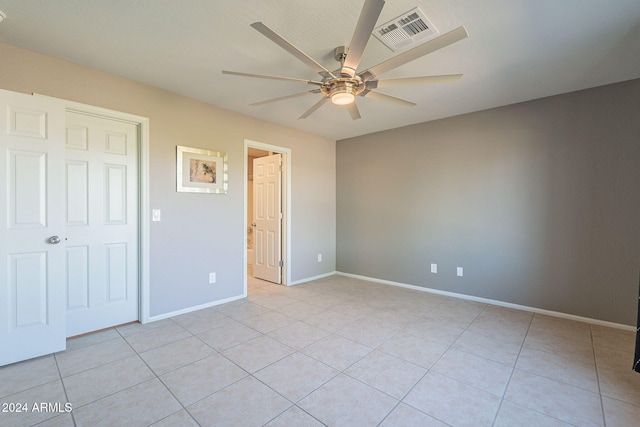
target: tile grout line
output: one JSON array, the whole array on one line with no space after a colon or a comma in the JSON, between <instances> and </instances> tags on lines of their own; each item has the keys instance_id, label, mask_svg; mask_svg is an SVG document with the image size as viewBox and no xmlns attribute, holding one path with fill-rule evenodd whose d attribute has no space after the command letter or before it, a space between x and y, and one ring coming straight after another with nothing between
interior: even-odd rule
<instances>
[{"instance_id":1,"label":"tile grout line","mask_svg":"<svg viewBox=\"0 0 640 427\"><path fill-rule=\"evenodd\" d=\"M296 407L303 411L315 419L322 424L326 425L323 423L311 414L310 414L302 408L298 406L298 403L303 400L318 389L322 387L341 373L339 372L324 382L319 386L305 395L305 396L295 402L285 396L257 377L253 374L248 374L253 378L280 396L284 399L291 403L291 405L280 413L278 414L270 420L262 425L265 425L276 419L283 414L288 411L293 407ZM266 368L276 362L273 363L262 368L256 372Z\"/></svg>"},{"instance_id":2,"label":"tile grout line","mask_svg":"<svg viewBox=\"0 0 640 427\"><path fill-rule=\"evenodd\" d=\"M56 353L53 353L54 360L55 362L59 377L65 396L67 402L70 402L65 383L64 382L60 369L58 362ZM77 425L73 411L72 409L70 412L72 420L74 427Z\"/></svg>"},{"instance_id":3,"label":"tile grout line","mask_svg":"<svg viewBox=\"0 0 640 427\"><path fill-rule=\"evenodd\" d=\"M149 366L145 360L141 357L139 352L133 347L122 333L115 327L116 332L121 336L124 341L131 349L141 362L144 363L156 379L159 379L156 373ZM92 403L97 402L105 398L116 394L121 392L132 388L144 383L148 382L153 381L153 377L152 379L146 380L130 386L118 391L102 397L86 404L82 406L86 406ZM124 358L112 361L100 366L105 366L116 362L124 359Z\"/></svg>"},{"instance_id":4,"label":"tile grout line","mask_svg":"<svg viewBox=\"0 0 640 427\"><path fill-rule=\"evenodd\" d=\"M182 409L178 409L178 410L172 413L161 419L153 421L153 424L170 417L178 413L183 409L189 416L192 419L199 425L199 423L194 419L192 415L187 409L181 401L177 397L173 392L164 382L160 377L151 367L147 362L126 339L124 336L123 337L127 343L132 349L138 357L153 374L154 376L162 385L167 391L176 401ZM178 324L173 319L169 319L175 324ZM195 336L191 332L187 330L194 338ZM147 350L147 351L151 351L156 348ZM182 340L180 340L173 342L178 342ZM152 378L149 382L154 380ZM188 339L189 337L183 338Z\"/></svg>"},{"instance_id":5,"label":"tile grout line","mask_svg":"<svg viewBox=\"0 0 640 427\"><path fill-rule=\"evenodd\" d=\"M603 399L601 386L600 381L600 377L595 349L595 343L593 335L593 330L592 325L589 325L589 330L591 341L591 347L593 354L596 377L596 380L598 388L598 393L601 409L603 425L605 427L607 425Z\"/></svg>"},{"instance_id":6,"label":"tile grout line","mask_svg":"<svg viewBox=\"0 0 640 427\"><path fill-rule=\"evenodd\" d=\"M532 372L521 369L516 368L517 362L523 349L524 349L524 344L529 333L532 324L535 317L539 313L534 313L531 320L530 324L522 344L521 349L514 365L513 371L510 377L509 384L513 375L517 369L528 374L538 377L565 385L571 387L581 389L581 390L595 394L593 391L567 383L558 379ZM545 413L538 410L527 407L519 403L517 403L507 400L509 402L515 405L520 406L542 415L546 417L549 417L559 421L571 425L575 425L568 421L557 418L556 416ZM542 350L538 350L550 354L555 354ZM508 388L508 384L505 390L505 395Z\"/></svg>"},{"instance_id":7,"label":"tile grout line","mask_svg":"<svg viewBox=\"0 0 640 427\"><path fill-rule=\"evenodd\" d=\"M270 364L251 374L251 376L282 397L291 402L290 400L255 376L256 373L264 369L293 354L300 354L303 356L308 357L336 371L337 373L309 392L303 397L296 402L292 402L292 406L288 408L280 414L279 414L268 422L271 422L283 413L287 411L292 407L296 407L303 411L323 425L325 424L299 406L297 404L321 388L334 379L341 375L344 375L363 384L368 387L372 386L364 383L356 378L354 378L345 373L345 371L375 351L376 349L354 341L358 344L368 347L369 351L347 366L342 369L337 369L317 359L302 352L306 348L316 343L329 336L333 335L352 341L350 338L339 335L336 331L329 331L325 329L311 325L308 326L320 329L328 333L329 334L299 349L295 349L294 353L285 356L277 361ZM398 401L384 418L386 418L401 402L399 399ZM296 320L308 325L303 319L296 319ZM372 387L374 389L380 392L380 390ZM277 312L277 308L273 310ZM330 309L325 307L325 310ZM397 335L398 332L392 336ZM383 393L388 396L386 393L382 392Z\"/></svg>"},{"instance_id":8,"label":"tile grout line","mask_svg":"<svg viewBox=\"0 0 640 427\"><path fill-rule=\"evenodd\" d=\"M214 392L194 401L188 406L192 406L218 392L237 383L251 375L250 373L227 357L219 351L204 341L196 334L192 334L193 337L197 339L212 350L217 355L225 359L248 374ZM195 418L189 410L162 379L156 374L157 378L162 384L176 400L189 416L192 419L200 426L200 423ZM170 372L174 372L185 367L203 360L212 356L209 355L185 365L161 375L164 375ZM170 319L176 323L172 318ZM149 368L155 373L153 369ZM192 332L186 330L190 333Z\"/></svg>"},{"instance_id":9,"label":"tile grout line","mask_svg":"<svg viewBox=\"0 0 640 427\"><path fill-rule=\"evenodd\" d=\"M445 351L436 359L421 377L404 395L398 402L394 408L380 421L379 426L400 404L404 404L430 417L448 425L445 421L440 419L417 408L404 401L404 400L426 376L431 372L433 368L452 347L457 340L486 309L487 305L480 311L474 318L456 337L449 345ZM430 312L444 304L446 300L442 300L439 304L428 310L426 313ZM438 373L434 371L434 373L453 379L451 377ZM425 315L423 315L418 318L422 318ZM405 330L406 326L402 329ZM404 362L413 363L408 361ZM405 359L399 358L403 360Z\"/></svg>"},{"instance_id":10,"label":"tile grout line","mask_svg":"<svg viewBox=\"0 0 640 427\"><path fill-rule=\"evenodd\" d=\"M499 405L493 421L492 425L496 425L495 424L505 399L506 394L516 369L516 366L522 352L523 347L532 325L535 314L530 317L529 323L527 327L527 330L523 338L519 349L518 354L515 359L511 372L505 386Z\"/></svg>"}]
</instances>

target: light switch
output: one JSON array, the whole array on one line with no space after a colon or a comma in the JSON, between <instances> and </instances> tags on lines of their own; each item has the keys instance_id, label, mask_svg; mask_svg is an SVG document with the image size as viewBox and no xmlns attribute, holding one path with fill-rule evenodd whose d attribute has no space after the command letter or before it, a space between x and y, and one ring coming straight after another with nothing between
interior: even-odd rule
<instances>
[{"instance_id":1,"label":"light switch","mask_svg":"<svg viewBox=\"0 0 640 427\"><path fill-rule=\"evenodd\" d=\"M431 273L437 273L437 264L433 263L431 265Z\"/></svg>"},{"instance_id":2,"label":"light switch","mask_svg":"<svg viewBox=\"0 0 640 427\"><path fill-rule=\"evenodd\" d=\"M153 209L152 212L152 221L157 222L157 221L161 221L161 213L160 209Z\"/></svg>"},{"instance_id":3,"label":"light switch","mask_svg":"<svg viewBox=\"0 0 640 427\"><path fill-rule=\"evenodd\" d=\"M463 275L463 268L461 267L457 267L457 276L462 277Z\"/></svg>"}]
</instances>

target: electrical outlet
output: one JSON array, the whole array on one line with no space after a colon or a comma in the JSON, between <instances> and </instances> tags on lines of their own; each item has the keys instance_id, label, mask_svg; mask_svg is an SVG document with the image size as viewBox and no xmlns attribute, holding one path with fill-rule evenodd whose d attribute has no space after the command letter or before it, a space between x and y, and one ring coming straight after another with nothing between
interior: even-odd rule
<instances>
[{"instance_id":1,"label":"electrical outlet","mask_svg":"<svg viewBox=\"0 0 640 427\"><path fill-rule=\"evenodd\" d=\"M457 276L462 277L463 275L463 268L461 267L457 267Z\"/></svg>"},{"instance_id":2,"label":"electrical outlet","mask_svg":"<svg viewBox=\"0 0 640 427\"><path fill-rule=\"evenodd\" d=\"M437 273L437 264L433 263L431 265L431 273Z\"/></svg>"},{"instance_id":3,"label":"electrical outlet","mask_svg":"<svg viewBox=\"0 0 640 427\"><path fill-rule=\"evenodd\" d=\"M211 272L210 274L209 272L209 283L212 284L216 283L216 274L215 272Z\"/></svg>"},{"instance_id":4,"label":"electrical outlet","mask_svg":"<svg viewBox=\"0 0 640 427\"><path fill-rule=\"evenodd\" d=\"M317 262L322 262L322 254L318 254L317 257Z\"/></svg>"}]
</instances>

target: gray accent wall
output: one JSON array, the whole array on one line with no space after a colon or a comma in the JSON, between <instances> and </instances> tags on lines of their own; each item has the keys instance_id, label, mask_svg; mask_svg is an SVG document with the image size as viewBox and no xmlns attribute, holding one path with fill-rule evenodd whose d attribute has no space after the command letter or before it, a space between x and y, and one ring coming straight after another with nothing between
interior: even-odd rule
<instances>
[{"instance_id":1,"label":"gray accent wall","mask_svg":"<svg viewBox=\"0 0 640 427\"><path fill-rule=\"evenodd\" d=\"M640 262L640 80L635 80L338 141L337 150L337 271L630 325L635 323ZM438 274L430 274L430 263L438 263ZM464 276L456 276L456 267L463 267Z\"/></svg>"},{"instance_id":2,"label":"gray accent wall","mask_svg":"<svg viewBox=\"0 0 640 427\"><path fill-rule=\"evenodd\" d=\"M249 117L120 77L33 52L0 43L0 88L25 93L37 93L147 117L150 121L150 203L149 209L162 209L162 222L150 222L150 315L158 316L243 295L244 256L246 247L244 213L244 139L291 149L291 260L291 283L335 272L335 141ZM228 152L229 190L227 195L176 193L176 145ZM208 283L209 272L217 272L217 283L213 286ZM317 253L323 253L323 262L317 263Z\"/></svg>"}]
</instances>

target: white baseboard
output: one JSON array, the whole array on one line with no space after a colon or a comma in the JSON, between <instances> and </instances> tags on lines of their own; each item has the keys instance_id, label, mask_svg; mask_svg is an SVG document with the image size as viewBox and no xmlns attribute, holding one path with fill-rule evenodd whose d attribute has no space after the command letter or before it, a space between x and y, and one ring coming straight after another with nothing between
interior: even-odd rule
<instances>
[{"instance_id":1,"label":"white baseboard","mask_svg":"<svg viewBox=\"0 0 640 427\"><path fill-rule=\"evenodd\" d=\"M302 279L295 281L289 283L288 286L293 286L312 281L324 278L338 274L335 270L331 272L315 276Z\"/></svg>"},{"instance_id":2,"label":"white baseboard","mask_svg":"<svg viewBox=\"0 0 640 427\"><path fill-rule=\"evenodd\" d=\"M244 294L233 297L208 303L171 312L149 317L145 323L149 323L167 318L176 316L211 307L248 297ZM286 286L293 286L335 275L335 271L324 274L306 278L291 282Z\"/></svg>"},{"instance_id":3,"label":"white baseboard","mask_svg":"<svg viewBox=\"0 0 640 427\"><path fill-rule=\"evenodd\" d=\"M379 283L421 291L441 295L462 299L485 303L503 307L521 310L556 317L602 326L636 332L636 327L631 325L627 325L590 318L559 312L532 307L500 301L467 295L444 291L397 282L342 272L336 272L336 274L344 276L372 282Z\"/></svg>"},{"instance_id":4,"label":"white baseboard","mask_svg":"<svg viewBox=\"0 0 640 427\"><path fill-rule=\"evenodd\" d=\"M239 299L246 298L246 294L215 301L208 303L196 306L191 307L176 311L154 316L149 317L145 323L149 323L160 320L180 315L207 308L234 301Z\"/></svg>"}]
</instances>

